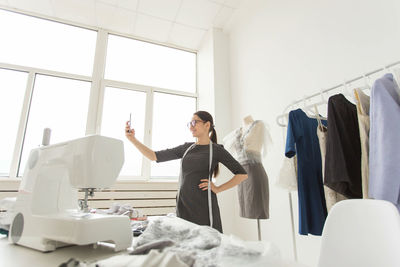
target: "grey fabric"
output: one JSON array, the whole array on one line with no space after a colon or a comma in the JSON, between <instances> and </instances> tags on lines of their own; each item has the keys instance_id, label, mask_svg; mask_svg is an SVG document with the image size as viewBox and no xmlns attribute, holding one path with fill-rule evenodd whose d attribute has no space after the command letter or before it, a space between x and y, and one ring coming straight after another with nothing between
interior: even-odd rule
<instances>
[{"instance_id":1,"label":"grey fabric","mask_svg":"<svg viewBox=\"0 0 400 267\"><path fill-rule=\"evenodd\" d=\"M201 183L200 179L208 179L209 165L209 145L195 145L186 155L182 163L182 178L177 205L177 216L194 223L201 225L210 225L209 216L207 191L203 191L197 186ZM214 170L217 164L221 163L227 167L233 174L246 174L246 172L240 164L224 149L222 145L213 144L213 153L212 170ZM177 147L156 152L157 162L162 162L182 158L184 152L194 143L187 143ZM212 203L213 227L222 233L222 226L217 198L216 194L212 192L211 195Z\"/></svg>"},{"instance_id":2,"label":"grey fabric","mask_svg":"<svg viewBox=\"0 0 400 267\"><path fill-rule=\"evenodd\" d=\"M178 256L182 261L190 266L197 267L228 266L221 263L227 259L240 259L248 263L259 260L261 256L261 251L241 246L240 242L222 242L223 235L214 229L208 226L200 226L183 220L178 218L161 218L150 222L148 227L144 233L139 237L133 248L147 244L160 239L173 241L175 245L165 248L163 252L172 252ZM237 266L248 266L246 265L234 265ZM265 266L263 265L254 265L257 266Z\"/></svg>"},{"instance_id":3,"label":"grey fabric","mask_svg":"<svg viewBox=\"0 0 400 267\"><path fill-rule=\"evenodd\" d=\"M170 240L166 239L168 240L158 240L151 242L148 243L141 246L136 247L133 252L129 253L132 255L135 255L146 254L150 252L150 250L154 249L161 250L167 247L174 245L174 242Z\"/></svg>"},{"instance_id":4,"label":"grey fabric","mask_svg":"<svg viewBox=\"0 0 400 267\"><path fill-rule=\"evenodd\" d=\"M171 252L161 252L161 253L156 250L152 250L146 255L137 255L133 256L129 255L120 255L116 256L97 262L95 266L91 264L87 265L82 265L82 267L187 267L190 266L181 261L175 253Z\"/></svg>"},{"instance_id":5,"label":"grey fabric","mask_svg":"<svg viewBox=\"0 0 400 267\"><path fill-rule=\"evenodd\" d=\"M240 216L242 217L254 219L269 219L269 188L268 177L262 164L260 163L251 163L243 165L243 167L246 171L248 175L248 179L247 179L238 185L238 195L240 207Z\"/></svg>"},{"instance_id":6,"label":"grey fabric","mask_svg":"<svg viewBox=\"0 0 400 267\"><path fill-rule=\"evenodd\" d=\"M167 239L173 241L175 245L166 249L165 251L175 252L181 260L190 266L192 266L197 259L201 263L212 263L208 256L215 259L216 255L215 251L211 249L218 247L221 242L221 237L218 231L208 226L200 226L187 222L183 221L184 225L183 227L178 225L170 224L167 222L173 222L173 220L156 219L158 220L151 221L147 229L138 239L133 248L153 242L154 240Z\"/></svg>"},{"instance_id":7,"label":"grey fabric","mask_svg":"<svg viewBox=\"0 0 400 267\"><path fill-rule=\"evenodd\" d=\"M152 250L146 255L120 255L86 265L81 265L87 267L181 267L185 266L198 267L286 267L290 266L282 261L278 247L270 242L243 241L231 235L224 235L208 226L200 226L177 217L163 216L151 218L147 230L133 243L133 248L139 247L158 240L171 240L175 244L166 248L160 253L156 250Z\"/></svg>"}]
</instances>

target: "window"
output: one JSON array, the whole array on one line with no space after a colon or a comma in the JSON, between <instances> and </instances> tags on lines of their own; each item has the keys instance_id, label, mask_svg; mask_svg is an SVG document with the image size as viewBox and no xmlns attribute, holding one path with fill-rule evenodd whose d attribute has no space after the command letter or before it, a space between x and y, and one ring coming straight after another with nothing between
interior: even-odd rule
<instances>
[{"instance_id":1,"label":"window","mask_svg":"<svg viewBox=\"0 0 400 267\"><path fill-rule=\"evenodd\" d=\"M144 136L145 118L146 93L130 90L110 87L106 87L105 90L102 119L101 134L107 136L119 139L124 142L124 147L125 161L120 173L120 176L141 176L142 172L142 155L125 136L124 128L126 123L129 119L129 115L131 114L132 126L135 130L135 135L138 140L143 140Z\"/></svg>"},{"instance_id":2,"label":"window","mask_svg":"<svg viewBox=\"0 0 400 267\"><path fill-rule=\"evenodd\" d=\"M0 47L0 62L19 65L77 74L91 76L93 66L96 42L96 32L94 31L54 22L8 11L0 10L0 34L1 38Z\"/></svg>"},{"instance_id":3,"label":"window","mask_svg":"<svg viewBox=\"0 0 400 267\"><path fill-rule=\"evenodd\" d=\"M50 145L97 133L124 141L125 163L120 172L121 179L177 178L179 171L179 161L156 164L145 161L140 153L125 136L124 130L126 121L132 113L132 123L138 139L155 151L176 146L193 139L186 125L196 110L197 97L196 86L196 54L194 53L110 34L102 29L97 31L0 9L0 25L8 25L0 28L0 122L4 129L0 143L0 176L22 177L31 150L41 145L44 128L51 128ZM104 76L100 76L104 69Z\"/></svg>"},{"instance_id":4,"label":"window","mask_svg":"<svg viewBox=\"0 0 400 267\"><path fill-rule=\"evenodd\" d=\"M152 142L153 150L160 150L180 145L186 142L190 142L194 140L191 133L187 127L187 123L191 120L193 114L196 110L196 99L191 97L178 96L162 93L154 93L153 129ZM178 160L161 163L156 163L152 162L151 171L151 177L178 177L180 168L180 161Z\"/></svg>"},{"instance_id":5,"label":"window","mask_svg":"<svg viewBox=\"0 0 400 267\"><path fill-rule=\"evenodd\" d=\"M28 74L24 72L15 71L3 69L0 69L0 125L2 125L2 132L0 142L0 176L8 176L11 164L18 128L27 80Z\"/></svg>"},{"instance_id":6,"label":"window","mask_svg":"<svg viewBox=\"0 0 400 267\"><path fill-rule=\"evenodd\" d=\"M106 79L116 80L157 87L194 93L196 90L196 54L180 50L131 39L126 38L113 35L109 35L105 76Z\"/></svg>"},{"instance_id":7,"label":"window","mask_svg":"<svg viewBox=\"0 0 400 267\"><path fill-rule=\"evenodd\" d=\"M91 83L77 80L41 75L36 75L35 82L28 120L19 172L19 176L22 176L25 165L30 152L33 148L37 148L41 143L44 128L51 128L51 133L50 144L61 142L85 136L89 96Z\"/></svg>"}]
</instances>

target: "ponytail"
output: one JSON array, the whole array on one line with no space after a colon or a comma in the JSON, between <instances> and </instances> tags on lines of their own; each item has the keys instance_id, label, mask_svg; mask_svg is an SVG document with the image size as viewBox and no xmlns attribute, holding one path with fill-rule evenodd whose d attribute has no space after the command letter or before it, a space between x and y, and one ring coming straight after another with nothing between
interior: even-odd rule
<instances>
[{"instance_id":1,"label":"ponytail","mask_svg":"<svg viewBox=\"0 0 400 267\"><path fill-rule=\"evenodd\" d=\"M213 125L212 124L210 131L211 131L211 135L210 138L213 143L217 143L217 134L215 129Z\"/></svg>"},{"instance_id":2,"label":"ponytail","mask_svg":"<svg viewBox=\"0 0 400 267\"><path fill-rule=\"evenodd\" d=\"M213 143L217 144L217 135L216 131L213 124L212 126L211 124L210 132L211 130L211 134L210 138ZM214 170L214 177L218 177L217 176L219 173L219 165L218 162Z\"/></svg>"},{"instance_id":3,"label":"ponytail","mask_svg":"<svg viewBox=\"0 0 400 267\"><path fill-rule=\"evenodd\" d=\"M209 131L211 134L210 138L213 143L217 144L217 135L212 115L206 111L198 111L193 114L196 115L202 120L205 122L210 122L210 127ZM213 173L215 178L219 173L219 164L217 163Z\"/></svg>"}]
</instances>

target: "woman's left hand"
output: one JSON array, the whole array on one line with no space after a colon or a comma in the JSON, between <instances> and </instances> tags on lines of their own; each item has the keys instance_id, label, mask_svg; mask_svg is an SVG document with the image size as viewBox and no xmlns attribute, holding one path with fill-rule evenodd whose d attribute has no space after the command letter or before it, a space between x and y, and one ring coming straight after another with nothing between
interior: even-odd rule
<instances>
[{"instance_id":1,"label":"woman's left hand","mask_svg":"<svg viewBox=\"0 0 400 267\"><path fill-rule=\"evenodd\" d=\"M204 191L208 189L208 179L202 179L199 181L203 182L199 184L199 188ZM218 188L211 180L211 189L216 195L219 191Z\"/></svg>"}]
</instances>

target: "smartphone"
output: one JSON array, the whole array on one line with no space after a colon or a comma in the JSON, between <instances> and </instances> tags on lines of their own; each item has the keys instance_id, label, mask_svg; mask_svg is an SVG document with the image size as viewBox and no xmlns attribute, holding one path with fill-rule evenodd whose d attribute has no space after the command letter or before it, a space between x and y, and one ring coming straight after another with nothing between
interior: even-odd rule
<instances>
[{"instance_id":1,"label":"smartphone","mask_svg":"<svg viewBox=\"0 0 400 267\"><path fill-rule=\"evenodd\" d=\"M130 112L129 119L129 127L131 127L131 114ZM131 131L132 130L128 130L129 134Z\"/></svg>"}]
</instances>

